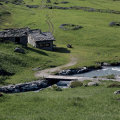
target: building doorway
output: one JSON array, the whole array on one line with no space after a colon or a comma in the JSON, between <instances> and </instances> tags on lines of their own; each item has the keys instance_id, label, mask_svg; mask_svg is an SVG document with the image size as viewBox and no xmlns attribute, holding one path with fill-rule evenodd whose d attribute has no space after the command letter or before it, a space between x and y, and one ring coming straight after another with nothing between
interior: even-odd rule
<instances>
[{"instance_id":1,"label":"building doorway","mask_svg":"<svg viewBox=\"0 0 120 120\"><path fill-rule=\"evenodd\" d=\"M15 43L19 43L18 44L20 43L20 38L18 37L15 38Z\"/></svg>"}]
</instances>

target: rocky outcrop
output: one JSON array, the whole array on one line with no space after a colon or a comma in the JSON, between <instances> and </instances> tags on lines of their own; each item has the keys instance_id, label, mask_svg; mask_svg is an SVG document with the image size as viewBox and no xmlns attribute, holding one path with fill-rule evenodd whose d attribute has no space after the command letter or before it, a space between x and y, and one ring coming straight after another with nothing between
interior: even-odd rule
<instances>
[{"instance_id":1,"label":"rocky outcrop","mask_svg":"<svg viewBox=\"0 0 120 120\"><path fill-rule=\"evenodd\" d=\"M90 82L89 81L88 86L97 86L99 85L95 82Z\"/></svg>"},{"instance_id":2,"label":"rocky outcrop","mask_svg":"<svg viewBox=\"0 0 120 120\"><path fill-rule=\"evenodd\" d=\"M0 92L7 93L16 93L30 91L34 90L38 90L38 89L47 87L48 83L46 81L42 80L37 80L39 81L34 81L30 82L22 83L14 85L11 85L0 87Z\"/></svg>"}]
</instances>

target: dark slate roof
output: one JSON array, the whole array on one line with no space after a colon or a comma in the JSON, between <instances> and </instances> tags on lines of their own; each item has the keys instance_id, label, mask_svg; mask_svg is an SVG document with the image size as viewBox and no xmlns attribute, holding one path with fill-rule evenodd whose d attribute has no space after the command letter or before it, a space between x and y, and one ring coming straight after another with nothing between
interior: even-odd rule
<instances>
[{"instance_id":1,"label":"dark slate roof","mask_svg":"<svg viewBox=\"0 0 120 120\"><path fill-rule=\"evenodd\" d=\"M18 37L27 36L27 34L30 28L26 27L28 28L26 28L12 29L7 29L3 31L0 31L0 37Z\"/></svg>"},{"instance_id":2,"label":"dark slate roof","mask_svg":"<svg viewBox=\"0 0 120 120\"><path fill-rule=\"evenodd\" d=\"M34 41L38 42L36 41L55 41L55 39L52 34L53 33L47 32L40 32L42 31L37 29L35 30L31 30L29 33L29 34L34 40Z\"/></svg>"}]
</instances>

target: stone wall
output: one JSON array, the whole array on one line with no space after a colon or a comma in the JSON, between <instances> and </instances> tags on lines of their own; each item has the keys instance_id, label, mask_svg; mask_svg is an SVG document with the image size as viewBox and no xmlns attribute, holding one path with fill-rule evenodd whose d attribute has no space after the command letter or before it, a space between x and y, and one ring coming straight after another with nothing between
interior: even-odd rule
<instances>
[{"instance_id":1,"label":"stone wall","mask_svg":"<svg viewBox=\"0 0 120 120\"><path fill-rule=\"evenodd\" d=\"M49 50L53 50L53 41L39 41L36 43L36 47L42 49ZM51 44L50 45L49 47L44 46L47 44ZM43 47L40 47L40 44L43 44Z\"/></svg>"},{"instance_id":2,"label":"stone wall","mask_svg":"<svg viewBox=\"0 0 120 120\"><path fill-rule=\"evenodd\" d=\"M34 40L30 37L32 36L28 35L28 43L35 47L36 47L36 42L34 42Z\"/></svg>"},{"instance_id":3,"label":"stone wall","mask_svg":"<svg viewBox=\"0 0 120 120\"><path fill-rule=\"evenodd\" d=\"M11 85L0 87L0 92L7 93L16 93L30 91L36 90L47 87L48 84L47 81L43 80L37 80L39 81L34 81L30 82L22 83L14 85Z\"/></svg>"}]
</instances>

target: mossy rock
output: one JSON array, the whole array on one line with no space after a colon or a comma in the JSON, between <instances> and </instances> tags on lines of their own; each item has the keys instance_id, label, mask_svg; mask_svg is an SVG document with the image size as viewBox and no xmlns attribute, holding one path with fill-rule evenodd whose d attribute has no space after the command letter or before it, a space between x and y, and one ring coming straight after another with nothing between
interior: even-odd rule
<instances>
[{"instance_id":1,"label":"mossy rock","mask_svg":"<svg viewBox=\"0 0 120 120\"><path fill-rule=\"evenodd\" d=\"M74 88L75 87L79 87L83 86L83 83L80 81L75 81L71 82L71 83L69 87Z\"/></svg>"}]
</instances>

